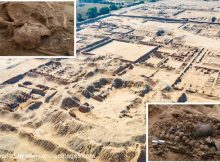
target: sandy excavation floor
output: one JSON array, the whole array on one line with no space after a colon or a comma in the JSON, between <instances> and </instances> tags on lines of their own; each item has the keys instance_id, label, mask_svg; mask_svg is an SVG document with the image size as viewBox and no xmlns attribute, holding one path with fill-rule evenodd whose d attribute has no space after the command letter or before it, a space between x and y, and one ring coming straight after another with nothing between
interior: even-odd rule
<instances>
[{"instance_id":1,"label":"sandy excavation floor","mask_svg":"<svg viewBox=\"0 0 220 162\"><path fill-rule=\"evenodd\" d=\"M115 70L123 63L119 60L106 59L99 57L80 57L77 59L10 59L2 61L1 65L0 106L0 160L4 162L12 160L20 162L26 161L31 162L65 162L69 161L76 162L146 162L146 124L144 96L146 87L143 81L136 79L123 78L116 75ZM18 156L21 155L28 158L22 159ZM32 64L36 67L27 66L27 64ZM15 75L8 75L7 71ZM3 155L7 154L7 160ZM25 69L21 70L22 65Z\"/></svg>"},{"instance_id":2,"label":"sandy excavation floor","mask_svg":"<svg viewBox=\"0 0 220 162\"><path fill-rule=\"evenodd\" d=\"M140 57L146 53L156 47L154 46L139 45L126 43L124 42L114 41L106 45L94 50L89 52L92 53L96 55L106 55L104 54L118 55L116 54L121 55L118 57L121 57L126 60L133 61L137 60ZM120 50L120 54L119 52Z\"/></svg>"},{"instance_id":3,"label":"sandy excavation floor","mask_svg":"<svg viewBox=\"0 0 220 162\"><path fill-rule=\"evenodd\" d=\"M69 56L74 55L74 6L73 2L0 2L0 55L3 56Z\"/></svg>"},{"instance_id":4,"label":"sandy excavation floor","mask_svg":"<svg viewBox=\"0 0 220 162\"><path fill-rule=\"evenodd\" d=\"M220 116L219 118L220 110L220 105L149 105L148 111L149 115L149 127L148 131L149 141L148 139L149 146L148 150L149 160L154 161L208 161L220 161L220 154L219 156L220 149Z\"/></svg>"}]
</instances>

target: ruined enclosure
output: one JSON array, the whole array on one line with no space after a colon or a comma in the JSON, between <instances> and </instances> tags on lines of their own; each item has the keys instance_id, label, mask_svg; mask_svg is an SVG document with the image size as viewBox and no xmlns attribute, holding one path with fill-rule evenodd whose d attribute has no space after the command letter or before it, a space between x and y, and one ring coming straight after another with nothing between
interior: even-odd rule
<instances>
[{"instance_id":1,"label":"ruined enclosure","mask_svg":"<svg viewBox=\"0 0 220 162\"><path fill-rule=\"evenodd\" d=\"M164 0L153 3L147 3L138 5L113 12L107 17L92 21L88 23L80 23L77 27L77 38L76 42L77 50L77 55L84 57L93 56L101 56L115 60L119 59L123 61L125 65L120 65L119 70L122 71L118 73L121 77L140 78L149 85L151 86L151 90L144 96L146 102L172 102L211 101L216 102L220 99L219 92L219 75L220 29L220 6L219 1L187 0ZM181 100L181 95L185 95L185 100ZM125 66L131 62L132 66Z\"/></svg>"},{"instance_id":2,"label":"ruined enclosure","mask_svg":"<svg viewBox=\"0 0 220 162\"><path fill-rule=\"evenodd\" d=\"M46 162L65 162L69 161L78 162L146 162L146 125L144 95L150 90L150 86L142 81L141 79L123 78L117 75L118 67L126 64L120 60L116 61L97 56L91 57L79 57L76 59L29 59L25 60L17 59L4 59L0 66L1 73L0 98L0 156L6 152L10 155L21 153L39 155L37 159L28 159L29 161L42 160ZM60 159L42 159L41 156L47 154L54 156L69 155L68 158ZM0 159L5 162L12 159ZM18 162L22 160L15 157ZM125 66L131 66L129 63ZM26 66L26 69L20 68ZM14 75L7 75L9 73ZM32 64L33 66L27 66Z\"/></svg>"},{"instance_id":3,"label":"ruined enclosure","mask_svg":"<svg viewBox=\"0 0 220 162\"><path fill-rule=\"evenodd\" d=\"M148 143L149 145L148 150L149 160L154 161L219 161L220 159L220 118L219 119L220 105L174 105L170 104L164 105L153 105L149 104L148 107L148 118L149 122L148 129Z\"/></svg>"},{"instance_id":4,"label":"ruined enclosure","mask_svg":"<svg viewBox=\"0 0 220 162\"><path fill-rule=\"evenodd\" d=\"M155 48L157 47L155 46L150 46L139 44L132 44L128 42L123 42L115 40L114 40L110 42L94 49L90 51L89 52L89 53L97 55L115 55L122 59L127 61L134 62L138 60L139 58Z\"/></svg>"},{"instance_id":5,"label":"ruined enclosure","mask_svg":"<svg viewBox=\"0 0 220 162\"><path fill-rule=\"evenodd\" d=\"M1 49L0 55L3 56L74 56L74 2L0 2L0 51Z\"/></svg>"}]
</instances>

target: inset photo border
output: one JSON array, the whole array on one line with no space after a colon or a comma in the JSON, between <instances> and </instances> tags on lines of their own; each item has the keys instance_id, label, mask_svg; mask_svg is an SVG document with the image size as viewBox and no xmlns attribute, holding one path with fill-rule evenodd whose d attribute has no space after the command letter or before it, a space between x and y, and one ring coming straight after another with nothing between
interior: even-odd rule
<instances>
[{"instance_id":1,"label":"inset photo border","mask_svg":"<svg viewBox=\"0 0 220 162\"><path fill-rule=\"evenodd\" d=\"M147 142L146 144L147 148L147 161L220 161L220 103L151 103L146 105L147 125L146 123L147 128L146 132Z\"/></svg>"},{"instance_id":2,"label":"inset photo border","mask_svg":"<svg viewBox=\"0 0 220 162\"><path fill-rule=\"evenodd\" d=\"M0 1L0 58L67 58L76 58L76 47L75 41L76 39L75 32L76 20L75 22L76 8L76 1L72 0L49 0L45 1L33 0L24 0L20 1L16 0L11 0L7 1Z\"/></svg>"}]
</instances>

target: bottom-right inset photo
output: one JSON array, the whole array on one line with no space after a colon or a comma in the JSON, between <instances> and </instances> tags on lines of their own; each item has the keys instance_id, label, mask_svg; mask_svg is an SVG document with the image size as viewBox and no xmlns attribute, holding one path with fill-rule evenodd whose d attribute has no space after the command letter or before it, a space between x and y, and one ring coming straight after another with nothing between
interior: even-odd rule
<instances>
[{"instance_id":1,"label":"bottom-right inset photo","mask_svg":"<svg viewBox=\"0 0 220 162\"><path fill-rule=\"evenodd\" d=\"M148 160L151 161L220 161L220 104L149 104L147 112L148 118Z\"/></svg>"}]
</instances>

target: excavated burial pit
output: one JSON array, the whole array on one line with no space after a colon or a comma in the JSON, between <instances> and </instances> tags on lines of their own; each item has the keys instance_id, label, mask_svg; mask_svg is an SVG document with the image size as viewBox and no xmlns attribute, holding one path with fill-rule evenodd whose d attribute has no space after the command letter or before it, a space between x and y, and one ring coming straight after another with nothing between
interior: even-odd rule
<instances>
[{"instance_id":1,"label":"excavated burial pit","mask_svg":"<svg viewBox=\"0 0 220 162\"><path fill-rule=\"evenodd\" d=\"M187 160L219 160L219 157L215 154L218 148L218 145L219 133L218 134L220 121L218 116L219 110L219 105L159 105L150 105L149 114L149 156L151 160L182 160L180 161ZM159 144L158 145L159 140L165 141Z\"/></svg>"},{"instance_id":2,"label":"excavated burial pit","mask_svg":"<svg viewBox=\"0 0 220 162\"><path fill-rule=\"evenodd\" d=\"M1 49L2 49L1 55L66 55L73 55L73 39L72 35L74 30L73 29L73 4L65 2L63 4L55 2L8 2L4 4L0 4L0 8L4 9L6 11L0 11L0 27L4 28L0 34L0 41L2 45Z\"/></svg>"}]
</instances>

